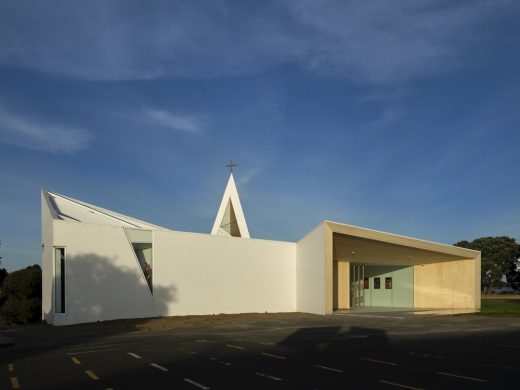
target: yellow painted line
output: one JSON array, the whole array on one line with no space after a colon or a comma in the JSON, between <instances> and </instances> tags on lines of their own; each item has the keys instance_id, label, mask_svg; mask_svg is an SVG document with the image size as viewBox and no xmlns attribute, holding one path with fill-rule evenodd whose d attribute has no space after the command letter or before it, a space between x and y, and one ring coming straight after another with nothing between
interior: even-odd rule
<instances>
[{"instance_id":1,"label":"yellow painted line","mask_svg":"<svg viewBox=\"0 0 520 390\"><path fill-rule=\"evenodd\" d=\"M386 384L397 387L405 389L416 390L423 390L425 389L410 386L397 383L384 380L380 380L380 382Z\"/></svg>"},{"instance_id":2,"label":"yellow painted line","mask_svg":"<svg viewBox=\"0 0 520 390\"><path fill-rule=\"evenodd\" d=\"M99 378L95 373L90 370L85 370L85 372L91 379L95 380L99 380Z\"/></svg>"},{"instance_id":3,"label":"yellow painted line","mask_svg":"<svg viewBox=\"0 0 520 390\"><path fill-rule=\"evenodd\" d=\"M262 352L264 353L260 353L263 355L273 357L279 359L284 359L284 360L288 358L285 357L276 355L268 353Z\"/></svg>"},{"instance_id":4,"label":"yellow painted line","mask_svg":"<svg viewBox=\"0 0 520 390\"><path fill-rule=\"evenodd\" d=\"M14 364L8 364L7 367L8 367L8 371L14 371Z\"/></svg>"},{"instance_id":5,"label":"yellow painted line","mask_svg":"<svg viewBox=\"0 0 520 390\"><path fill-rule=\"evenodd\" d=\"M82 363L75 357L72 357L71 359L74 364L79 365Z\"/></svg>"},{"instance_id":6,"label":"yellow painted line","mask_svg":"<svg viewBox=\"0 0 520 390\"><path fill-rule=\"evenodd\" d=\"M234 345L228 344L225 345L228 347L242 350L246 349L243 347Z\"/></svg>"},{"instance_id":7,"label":"yellow painted line","mask_svg":"<svg viewBox=\"0 0 520 390\"><path fill-rule=\"evenodd\" d=\"M11 382L12 389L20 389L20 385L17 377L12 377L10 378Z\"/></svg>"},{"instance_id":8,"label":"yellow painted line","mask_svg":"<svg viewBox=\"0 0 520 390\"><path fill-rule=\"evenodd\" d=\"M487 380L471 377L458 375L444 372L436 372L440 375L448 376L453 377L469 380L473 381L482 382L487 382Z\"/></svg>"},{"instance_id":9,"label":"yellow painted line","mask_svg":"<svg viewBox=\"0 0 520 390\"><path fill-rule=\"evenodd\" d=\"M389 365L396 366L399 364L390 362L380 360L365 358L360 358L360 360L362 360L366 361L379 363Z\"/></svg>"},{"instance_id":10,"label":"yellow painted line","mask_svg":"<svg viewBox=\"0 0 520 390\"><path fill-rule=\"evenodd\" d=\"M316 367L336 372L340 372L340 373L344 372L343 370L329 367L320 365L313 365Z\"/></svg>"}]
</instances>

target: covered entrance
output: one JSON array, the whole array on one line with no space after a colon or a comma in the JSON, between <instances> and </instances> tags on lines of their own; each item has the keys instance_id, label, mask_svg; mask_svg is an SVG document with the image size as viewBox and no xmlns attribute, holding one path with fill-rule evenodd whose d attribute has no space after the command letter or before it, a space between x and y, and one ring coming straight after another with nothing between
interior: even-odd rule
<instances>
[{"instance_id":1,"label":"covered entrance","mask_svg":"<svg viewBox=\"0 0 520 390\"><path fill-rule=\"evenodd\" d=\"M480 253L441 244L335 223L327 223L330 230L329 252L330 276L330 292L326 300L326 312L331 313L335 310L351 309L394 308L416 309L455 308L478 308L480 296Z\"/></svg>"}]
</instances>

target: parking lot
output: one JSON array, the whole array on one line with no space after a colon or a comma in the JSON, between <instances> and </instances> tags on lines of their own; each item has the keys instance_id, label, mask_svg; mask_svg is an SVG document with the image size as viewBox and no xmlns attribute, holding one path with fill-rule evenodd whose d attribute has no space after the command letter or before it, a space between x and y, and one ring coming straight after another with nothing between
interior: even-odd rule
<instances>
[{"instance_id":1,"label":"parking lot","mask_svg":"<svg viewBox=\"0 0 520 390\"><path fill-rule=\"evenodd\" d=\"M208 389L231 388L337 389L341 388L422 389L482 389L517 388L520 376L520 319L472 315L450 316L403 316L395 312L386 315L358 315L313 316L239 321L222 324L148 332L106 332L87 327L52 328L44 326L23 328L4 333L14 340L14 346L0 349L1 362L0 389L132 389L155 388Z\"/></svg>"}]
</instances>

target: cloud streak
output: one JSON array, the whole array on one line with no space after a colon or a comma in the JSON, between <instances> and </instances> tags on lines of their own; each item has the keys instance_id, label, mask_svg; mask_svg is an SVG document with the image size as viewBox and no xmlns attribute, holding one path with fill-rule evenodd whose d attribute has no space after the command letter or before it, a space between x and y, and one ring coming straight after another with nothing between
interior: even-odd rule
<instances>
[{"instance_id":1,"label":"cloud streak","mask_svg":"<svg viewBox=\"0 0 520 390\"><path fill-rule=\"evenodd\" d=\"M6 111L0 108L0 142L13 145L24 148L46 152L55 153L63 153L72 154L88 147L91 139L91 135L89 131L79 128L71 127L53 123L41 121L36 122L16 115Z\"/></svg>"},{"instance_id":2,"label":"cloud streak","mask_svg":"<svg viewBox=\"0 0 520 390\"><path fill-rule=\"evenodd\" d=\"M436 1L373 1L313 0L249 3L192 1L188 2L156 1L152 4L117 0L89 3L58 1L50 8L48 4L20 0L0 5L0 64L35 69L77 78L100 80L153 79L171 77L227 77L262 72L283 64L294 64L316 73L343 77L359 82L374 84L400 83L435 74L460 65L465 49L477 44L484 33L483 23L496 21L505 15L520 11L515 2L503 1L440 2Z\"/></svg>"},{"instance_id":3,"label":"cloud streak","mask_svg":"<svg viewBox=\"0 0 520 390\"><path fill-rule=\"evenodd\" d=\"M201 134L201 127L199 122L195 117L177 115L165 110L146 108L143 111L144 119L145 121L161 127L193 134Z\"/></svg>"}]
</instances>

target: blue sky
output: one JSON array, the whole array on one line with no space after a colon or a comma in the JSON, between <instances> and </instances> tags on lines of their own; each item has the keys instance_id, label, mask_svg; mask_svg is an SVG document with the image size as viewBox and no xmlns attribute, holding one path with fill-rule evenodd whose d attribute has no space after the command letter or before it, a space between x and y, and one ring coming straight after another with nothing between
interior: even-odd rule
<instances>
[{"instance_id":1,"label":"blue sky","mask_svg":"<svg viewBox=\"0 0 520 390\"><path fill-rule=\"evenodd\" d=\"M42 2L0 0L0 229L2 265L11 271L40 261L40 188L44 188L176 230L210 232L227 179L226 162L232 159L239 164L235 174L251 237L295 241L324 218L445 243L491 235L509 235L520 241L520 3L516 1L186 1L48 1Z\"/></svg>"}]
</instances>

